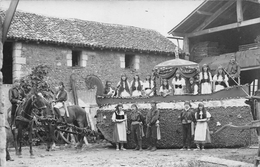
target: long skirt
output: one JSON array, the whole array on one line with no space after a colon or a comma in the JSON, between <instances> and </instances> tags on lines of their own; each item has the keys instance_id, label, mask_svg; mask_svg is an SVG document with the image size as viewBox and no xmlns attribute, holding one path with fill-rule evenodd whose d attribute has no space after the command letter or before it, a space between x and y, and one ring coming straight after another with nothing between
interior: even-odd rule
<instances>
[{"instance_id":1,"label":"long skirt","mask_svg":"<svg viewBox=\"0 0 260 167\"><path fill-rule=\"evenodd\" d=\"M184 94L184 93L183 89L178 88L176 89L175 90L174 95L180 95Z\"/></svg>"},{"instance_id":2,"label":"long skirt","mask_svg":"<svg viewBox=\"0 0 260 167\"><path fill-rule=\"evenodd\" d=\"M221 85L216 85L215 89L215 93L217 91L223 90L221 89L225 89L225 87Z\"/></svg>"},{"instance_id":3,"label":"long skirt","mask_svg":"<svg viewBox=\"0 0 260 167\"><path fill-rule=\"evenodd\" d=\"M212 87L210 83L206 82L204 83L202 83L201 86L201 94L211 94L212 92Z\"/></svg>"},{"instance_id":4,"label":"long skirt","mask_svg":"<svg viewBox=\"0 0 260 167\"><path fill-rule=\"evenodd\" d=\"M208 123L206 122L197 122L195 130L195 134L194 139L195 143L200 143L204 144L207 143L211 143L211 140L209 130Z\"/></svg>"},{"instance_id":5,"label":"long skirt","mask_svg":"<svg viewBox=\"0 0 260 167\"><path fill-rule=\"evenodd\" d=\"M142 92L138 90L136 90L132 92L132 97L137 97L142 95Z\"/></svg>"},{"instance_id":6,"label":"long skirt","mask_svg":"<svg viewBox=\"0 0 260 167\"><path fill-rule=\"evenodd\" d=\"M121 93L121 97L130 97L130 94L126 91L125 90Z\"/></svg>"},{"instance_id":7,"label":"long skirt","mask_svg":"<svg viewBox=\"0 0 260 167\"><path fill-rule=\"evenodd\" d=\"M126 143L127 141L127 136L126 127L126 123L124 120L123 122L119 122L115 123L114 128L113 135L113 139L115 143Z\"/></svg>"}]
</instances>

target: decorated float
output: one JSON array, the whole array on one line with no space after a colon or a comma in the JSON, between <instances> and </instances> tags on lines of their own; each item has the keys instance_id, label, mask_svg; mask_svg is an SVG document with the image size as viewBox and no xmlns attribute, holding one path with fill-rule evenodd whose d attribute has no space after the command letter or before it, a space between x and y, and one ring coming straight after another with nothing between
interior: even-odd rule
<instances>
[{"instance_id":1,"label":"decorated float","mask_svg":"<svg viewBox=\"0 0 260 167\"><path fill-rule=\"evenodd\" d=\"M111 120L112 115L115 110L115 106L119 103L122 103L125 111L129 115L131 111L130 108L133 103L137 104L143 115L146 115L147 111L151 108L150 103L153 101L157 102L157 106L160 112L160 119L161 139L158 143L159 148L178 148L182 146L182 128L180 120L178 118L183 108L184 101L188 100L192 103L192 108L197 108L199 102L203 102L212 116L211 120L209 122L209 127L212 139L212 143L206 146L211 147L239 147L248 146L256 138L256 134L249 130L227 130L220 135L212 133L223 126L223 125L228 124L242 125L253 120L252 112L249 105L245 103L247 99L246 98L248 94L248 86L246 85L233 86L211 94L200 95L193 95L189 94L168 96L165 97L158 95L158 86L162 79L170 79L175 73L177 68L185 78L195 77L199 71L199 67L196 63L180 59L169 60L154 67L153 72L155 89L153 97L138 97L124 98L116 97L108 98L103 93L103 86L101 81L98 77L91 75L86 78L86 83L89 88L97 87L96 101L99 106L97 113L97 127L107 140L113 143L112 137L114 124ZM134 143L131 135L128 135L128 142L127 144L128 148L132 148ZM145 137L144 139L144 146L145 144Z\"/></svg>"}]
</instances>

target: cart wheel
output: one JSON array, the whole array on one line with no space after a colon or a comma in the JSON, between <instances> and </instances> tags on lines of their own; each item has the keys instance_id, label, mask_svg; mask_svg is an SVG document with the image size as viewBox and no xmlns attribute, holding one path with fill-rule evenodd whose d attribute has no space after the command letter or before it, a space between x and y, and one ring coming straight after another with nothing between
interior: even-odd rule
<instances>
[{"instance_id":1,"label":"cart wheel","mask_svg":"<svg viewBox=\"0 0 260 167\"><path fill-rule=\"evenodd\" d=\"M64 141L68 144L75 144L77 141L77 135L72 134L67 132L58 131L57 133L57 137L58 136L64 140L62 141ZM72 131L69 127L65 127L67 128L64 128L64 130L69 131L73 132Z\"/></svg>"}]
</instances>

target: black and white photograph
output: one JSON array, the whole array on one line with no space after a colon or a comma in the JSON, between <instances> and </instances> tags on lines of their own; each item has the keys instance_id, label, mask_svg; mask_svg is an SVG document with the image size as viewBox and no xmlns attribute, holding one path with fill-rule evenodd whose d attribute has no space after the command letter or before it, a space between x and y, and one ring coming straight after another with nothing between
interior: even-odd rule
<instances>
[{"instance_id":1,"label":"black and white photograph","mask_svg":"<svg viewBox=\"0 0 260 167\"><path fill-rule=\"evenodd\" d=\"M260 0L0 0L0 167L256 167L260 165Z\"/></svg>"}]
</instances>

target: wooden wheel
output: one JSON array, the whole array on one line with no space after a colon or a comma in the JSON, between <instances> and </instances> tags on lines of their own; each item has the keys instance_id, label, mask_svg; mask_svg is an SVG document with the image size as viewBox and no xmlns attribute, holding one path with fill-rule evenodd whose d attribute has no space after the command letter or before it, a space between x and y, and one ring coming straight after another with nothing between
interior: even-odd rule
<instances>
[{"instance_id":1,"label":"wooden wheel","mask_svg":"<svg viewBox=\"0 0 260 167\"><path fill-rule=\"evenodd\" d=\"M68 132L72 132L71 128L67 127L61 127L59 128L63 130L62 131L58 130L55 132L55 136L57 136L59 138L64 139L62 140L68 144L73 144L77 142L78 141L77 139L77 135L70 133Z\"/></svg>"}]
</instances>

